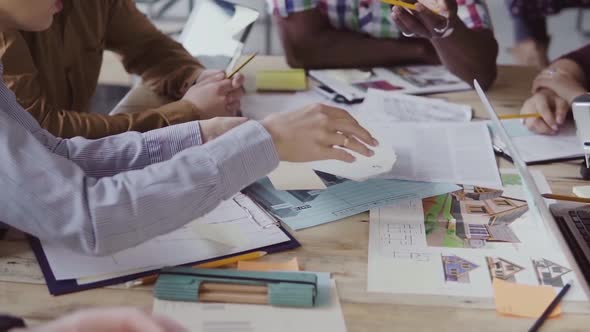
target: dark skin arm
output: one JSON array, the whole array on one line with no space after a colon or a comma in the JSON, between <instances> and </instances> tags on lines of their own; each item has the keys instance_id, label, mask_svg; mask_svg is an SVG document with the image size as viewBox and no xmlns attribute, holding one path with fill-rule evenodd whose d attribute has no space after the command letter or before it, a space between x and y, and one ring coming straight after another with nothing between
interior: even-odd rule
<instances>
[{"instance_id":1,"label":"dark skin arm","mask_svg":"<svg viewBox=\"0 0 590 332\"><path fill-rule=\"evenodd\" d=\"M451 72L470 84L477 79L482 87L489 88L493 83L497 75L497 67L496 63L498 52L498 45L492 31L488 29L468 29L457 15L457 4L455 0L444 0L449 12L447 18L431 11L421 3L416 4L417 10L411 13L399 7L394 7L392 14L394 20L405 33L415 34L416 36L429 39L436 50L442 62ZM435 28L444 28L447 24L447 19L449 28L454 28L453 34L445 38L442 33L436 32Z\"/></svg>"},{"instance_id":2,"label":"dark skin arm","mask_svg":"<svg viewBox=\"0 0 590 332\"><path fill-rule=\"evenodd\" d=\"M278 24L288 62L292 67L313 69L385 66L395 64L418 63L440 63L432 45L426 40L404 38L399 40L371 38L360 33L336 29L332 27L327 17L317 9L313 9L291 15L285 18L277 17Z\"/></svg>"}]
</instances>

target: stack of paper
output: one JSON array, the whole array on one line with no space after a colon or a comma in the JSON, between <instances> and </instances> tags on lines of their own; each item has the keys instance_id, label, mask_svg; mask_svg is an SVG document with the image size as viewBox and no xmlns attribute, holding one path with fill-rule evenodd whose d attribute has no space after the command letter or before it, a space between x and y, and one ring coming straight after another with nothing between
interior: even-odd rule
<instances>
[{"instance_id":1,"label":"stack of paper","mask_svg":"<svg viewBox=\"0 0 590 332\"><path fill-rule=\"evenodd\" d=\"M582 158L584 155L583 148L576 134L575 125L571 122L559 130L559 134L553 135L542 135L536 134L530 131L522 124L520 120L517 119L513 120L504 120L503 123L508 133L523 159L527 163L536 163L559 160ZM495 149L499 152L510 158L510 156L505 149L505 144L495 134L493 140ZM490 125L492 132L494 132L494 127Z\"/></svg>"}]
</instances>

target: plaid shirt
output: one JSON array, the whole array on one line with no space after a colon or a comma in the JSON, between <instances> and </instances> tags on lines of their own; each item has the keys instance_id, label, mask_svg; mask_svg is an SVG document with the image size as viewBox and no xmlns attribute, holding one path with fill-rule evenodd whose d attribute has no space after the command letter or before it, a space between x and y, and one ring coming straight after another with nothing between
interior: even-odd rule
<instances>
[{"instance_id":1,"label":"plaid shirt","mask_svg":"<svg viewBox=\"0 0 590 332\"><path fill-rule=\"evenodd\" d=\"M379 0L267 0L269 6L274 14L286 17L294 13L319 8L329 19L334 28L361 32L376 38L397 38L401 37L401 32L391 18L391 5L384 3ZM457 0L459 6L458 15L468 28L475 29L492 28L490 16L485 0Z\"/></svg>"}]
</instances>

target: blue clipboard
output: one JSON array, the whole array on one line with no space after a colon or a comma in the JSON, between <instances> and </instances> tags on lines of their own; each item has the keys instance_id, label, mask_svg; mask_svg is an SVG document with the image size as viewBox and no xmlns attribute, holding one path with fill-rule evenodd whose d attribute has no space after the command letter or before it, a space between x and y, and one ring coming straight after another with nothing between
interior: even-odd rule
<instances>
[{"instance_id":1,"label":"blue clipboard","mask_svg":"<svg viewBox=\"0 0 590 332\"><path fill-rule=\"evenodd\" d=\"M133 274L121 277L89 284L79 285L75 279L67 280L56 280L43 249L40 241L36 237L29 236L29 241L32 249L38 261L40 267L45 279L50 294L56 296L119 284L135 280L139 278L155 274L161 270L159 269ZM182 265L189 266L218 260L257 251L264 251L269 254L296 249L302 245L287 231L279 224L279 228L289 237L289 241L284 242L264 247L254 249L242 252L218 257L206 260L193 262Z\"/></svg>"}]
</instances>

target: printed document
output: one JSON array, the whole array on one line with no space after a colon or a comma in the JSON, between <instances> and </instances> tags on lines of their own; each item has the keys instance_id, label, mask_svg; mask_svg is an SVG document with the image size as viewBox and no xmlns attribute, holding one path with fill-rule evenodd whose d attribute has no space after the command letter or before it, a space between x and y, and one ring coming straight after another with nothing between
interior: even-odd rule
<instances>
[{"instance_id":1,"label":"printed document","mask_svg":"<svg viewBox=\"0 0 590 332\"><path fill-rule=\"evenodd\" d=\"M472 115L472 110L471 106L452 103L437 99L407 95L379 90L374 89L370 89L366 98L363 104L362 110L356 115L364 121L382 123L413 122L467 122L471 121Z\"/></svg>"},{"instance_id":2,"label":"printed document","mask_svg":"<svg viewBox=\"0 0 590 332\"><path fill-rule=\"evenodd\" d=\"M92 257L71 251L62 247L42 243L44 251L54 275L57 280L77 279L107 275L116 275L121 272L136 271L145 271L163 267L190 263L242 252L289 241L288 236L276 225L274 220L263 211L246 196L239 194L232 199L227 200L207 215L190 223L175 231L158 237L139 245L108 256L100 257Z\"/></svg>"},{"instance_id":3,"label":"printed document","mask_svg":"<svg viewBox=\"0 0 590 332\"><path fill-rule=\"evenodd\" d=\"M411 123L387 124L387 143L394 150L397 156L397 160L390 172L379 176L381 178L444 183L458 183L485 186L495 188L501 187L501 182L488 128L484 122L448 124L435 123L425 124Z\"/></svg>"}]
</instances>

